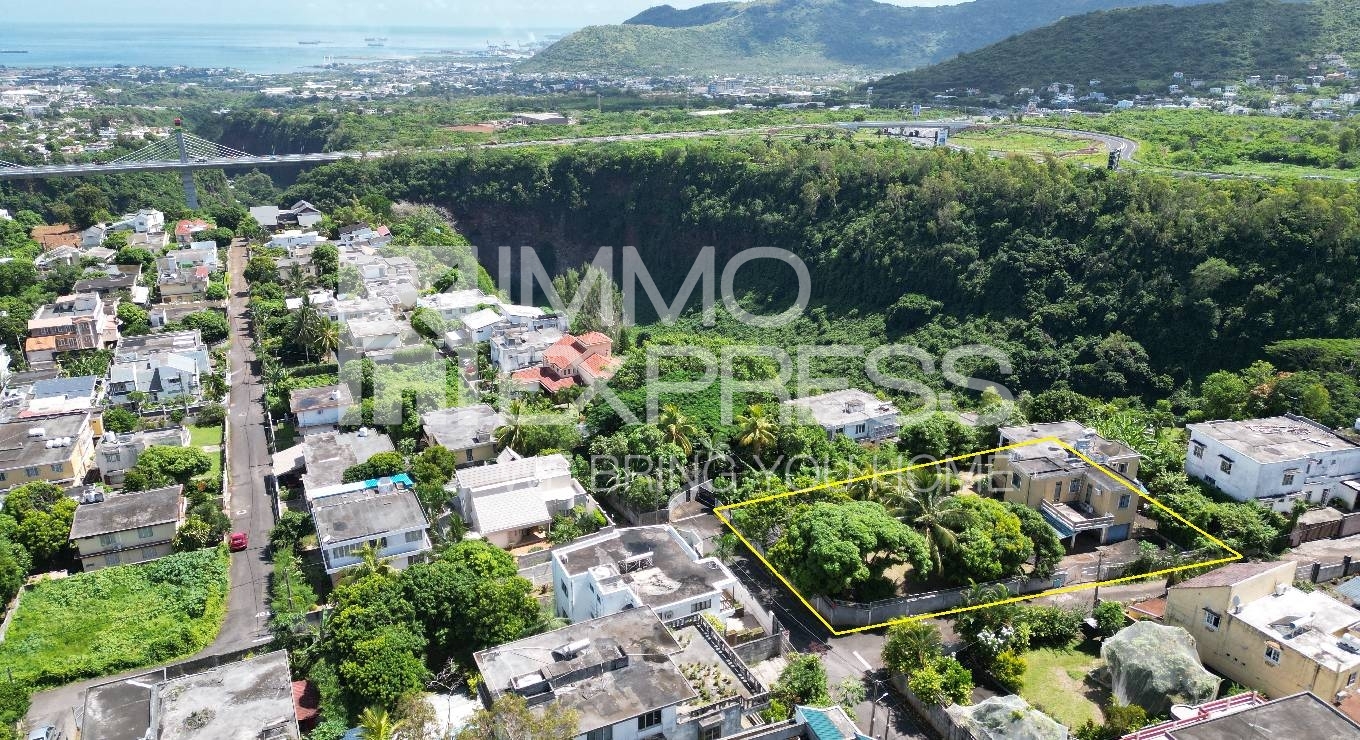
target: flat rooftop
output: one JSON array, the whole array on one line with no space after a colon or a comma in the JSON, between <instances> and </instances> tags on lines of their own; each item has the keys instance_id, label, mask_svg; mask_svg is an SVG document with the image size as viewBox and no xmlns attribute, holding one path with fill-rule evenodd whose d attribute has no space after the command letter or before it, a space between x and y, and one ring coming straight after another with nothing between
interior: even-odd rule
<instances>
[{"instance_id":1,"label":"flat rooftop","mask_svg":"<svg viewBox=\"0 0 1360 740\"><path fill-rule=\"evenodd\" d=\"M398 488L387 492L372 489L358 490L323 497L310 502L311 513L315 522L318 541L325 545L363 538L370 538L388 533L427 527L427 522L418 500L410 489Z\"/></svg>"},{"instance_id":2,"label":"flat rooftop","mask_svg":"<svg viewBox=\"0 0 1360 740\"><path fill-rule=\"evenodd\" d=\"M79 505L74 513L70 539L78 539L154 526L178 521L183 510L182 485L168 487L141 492L110 495L100 502Z\"/></svg>"},{"instance_id":3,"label":"flat rooftop","mask_svg":"<svg viewBox=\"0 0 1360 740\"><path fill-rule=\"evenodd\" d=\"M586 733L655 710L689 701L698 695L672 659L682 648L651 608L638 608L583 622L479 652L474 657L488 689L496 696L515 690L516 686L530 696L550 691L560 706L579 712L578 733ZM604 670L595 676L585 669L604 664ZM560 652L568 645L580 646L576 651Z\"/></svg>"},{"instance_id":4,"label":"flat rooftop","mask_svg":"<svg viewBox=\"0 0 1360 740\"><path fill-rule=\"evenodd\" d=\"M560 549L555 554L568 574L577 575L591 570L602 584L620 583L628 586L645 605L657 608L717 591L733 580L733 575L714 559L695 560L691 551L681 545L667 525L626 528ZM623 562L649 555L650 566L623 573Z\"/></svg>"},{"instance_id":5,"label":"flat rooftop","mask_svg":"<svg viewBox=\"0 0 1360 740\"><path fill-rule=\"evenodd\" d=\"M307 435L302 444L306 470L304 477L304 488L309 490L331 486L341 483L345 469L366 461L375 454L394 451L395 447L387 434L371 429L362 429L353 433L330 432Z\"/></svg>"},{"instance_id":6,"label":"flat rooftop","mask_svg":"<svg viewBox=\"0 0 1360 740\"><path fill-rule=\"evenodd\" d=\"M532 486L541 481L557 477L570 475L570 463L561 453L541 456L530 457L457 471L456 479L460 487L474 490L498 486Z\"/></svg>"},{"instance_id":7,"label":"flat rooftop","mask_svg":"<svg viewBox=\"0 0 1360 740\"><path fill-rule=\"evenodd\" d=\"M347 408L355 404L348 384L343 382L338 384L311 388L294 389L290 395L290 409L292 413L297 414L312 410L332 408Z\"/></svg>"},{"instance_id":8,"label":"flat rooftop","mask_svg":"<svg viewBox=\"0 0 1360 740\"><path fill-rule=\"evenodd\" d=\"M1260 738L1288 738L1292 740L1360 740L1360 726L1311 693L1300 693L1168 732L1167 736L1176 740L1256 740Z\"/></svg>"},{"instance_id":9,"label":"flat rooftop","mask_svg":"<svg viewBox=\"0 0 1360 740\"><path fill-rule=\"evenodd\" d=\"M131 358L142 357L152 354L172 352L189 352L207 349L198 330L182 331L122 337L119 342L115 354L115 361L127 361Z\"/></svg>"},{"instance_id":10,"label":"flat rooftop","mask_svg":"<svg viewBox=\"0 0 1360 740\"><path fill-rule=\"evenodd\" d=\"M1306 592L1288 586L1282 595L1268 595L1245 604L1236 617L1280 643L1338 670L1360 667L1360 655L1341 647L1341 639L1352 626L1360 625L1360 612L1320 591ZM1287 625L1301 623L1303 628L1294 630ZM1360 626L1352 637L1360 641Z\"/></svg>"},{"instance_id":11,"label":"flat rooftop","mask_svg":"<svg viewBox=\"0 0 1360 740\"><path fill-rule=\"evenodd\" d=\"M1260 463L1269 463L1299 460L1321 453L1354 450L1360 448L1338 436L1325 426L1300 416L1286 415L1259 419L1237 421L1227 420L1186 425L1192 434L1216 440L1225 446Z\"/></svg>"},{"instance_id":12,"label":"flat rooftop","mask_svg":"<svg viewBox=\"0 0 1360 740\"><path fill-rule=\"evenodd\" d=\"M9 470L21 467L37 466L68 461L72 455L72 447L89 426L90 412L83 412L12 421L0 425L0 470Z\"/></svg>"},{"instance_id":13,"label":"flat rooftop","mask_svg":"<svg viewBox=\"0 0 1360 740\"><path fill-rule=\"evenodd\" d=\"M440 446L453 450L467 449L475 445L490 442L490 434L505 423L505 417L488 404L477 405L429 411L422 414L422 421L425 432Z\"/></svg>"},{"instance_id":14,"label":"flat rooftop","mask_svg":"<svg viewBox=\"0 0 1360 740\"><path fill-rule=\"evenodd\" d=\"M298 738L300 734L295 713L287 652L278 651L167 680L165 668L91 688L86 695L81 734L86 740L237 740L263 738Z\"/></svg>"},{"instance_id":15,"label":"flat rooftop","mask_svg":"<svg viewBox=\"0 0 1360 740\"><path fill-rule=\"evenodd\" d=\"M841 426L860 423L890 415L896 416L901 412L890 403L879 399L870 393L857 389L843 389L813 396L790 400L784 403L790 406L808 411L818 424L824 426Z\"/></svg>"},{"instance_id":16,"label":"flat rooftop","mask_svg":"<svg viewBox=\"0 0 1360 740\"><path fill-rule=\"evenodd\" d=\"M1018 444L1054 436L1100 462L1100 458L1116 458L1137 456L1137 452L1122 442L1105 439L1093 429L1074 421L1057 422L1003 427L998 431L1005 444ZM1054 456L1067 457L1070 453L1059 445L1048 443L1022 446L1007 452L1013 460Z\"/></svg>"}]
</instances>

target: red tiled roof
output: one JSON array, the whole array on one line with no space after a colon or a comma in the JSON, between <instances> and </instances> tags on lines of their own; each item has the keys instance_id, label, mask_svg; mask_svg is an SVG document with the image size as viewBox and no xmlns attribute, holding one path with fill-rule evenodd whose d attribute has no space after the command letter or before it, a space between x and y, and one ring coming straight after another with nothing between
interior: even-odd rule
<instances>
[{"instance_id":1,"label":"red tiled roof","mask_svg":"<svg viewBox=\"0 0 1360 740\"><path fill-rule=\"evenodd\" d=\"M534 367L517 371L512 374L513 379L530 384L537 383L546 391L553 393L576 384L572 377L558 378L551 375L541 367Z\"/></svg>"},{"instance_id":2,"label":"red tiled roof","mask_svg":"<svg viewBox=\"0 0 1360 740\"><path fill-rule=\"evenodd\" d=\"M617 358L601 355L593 355L585 360L583 363L596 378L606 378L612 376L618 365Z\"/></svg>"},{"instance_id":3,"label":"red tiled roof","mask_svg":"<svg viewBox=\"0 0 1360 740\"><path fill-rule=\"evenodd\" d=\"M606 335L596 331L591 331L576 338L580 344L587 347L602 344L612 344L612 340Z\"/></svg>"},{"instance_id":4,"label":"red tiled roof","mask_svg":"<svg viewBox=\"0 0 1360 740\"><path fill-rule=\"evenodd\" d=\"M318 688L311 681L300 680L292 682L292 694L297 720L301 723L306 723L315 719L319 713L320 694Z\"/></svg>"},{"instance_id":5,"label":"red tiled roof","mask_svg":"<svg viewBox=\"0 0 1360 740\"><path fill-rule=\"evenodd\" d=\"M177 236L187 236L197 231L208 229L210 226L207 222L201 219L193 219L191 220L182 220L177 222L175 232Z\"/></svg>"},{"instance_id":6,"label":"red tiled roof","mask_svg":"<svg viewBox=\"0 0 1360 740\"><path fill-rule=\"evenodd\" d=\"M1132 612L1156 619L1163 619L1167 603L1165 597L1158 597L1133 604L1128 608Z\"/></svg>"}]
</instances>

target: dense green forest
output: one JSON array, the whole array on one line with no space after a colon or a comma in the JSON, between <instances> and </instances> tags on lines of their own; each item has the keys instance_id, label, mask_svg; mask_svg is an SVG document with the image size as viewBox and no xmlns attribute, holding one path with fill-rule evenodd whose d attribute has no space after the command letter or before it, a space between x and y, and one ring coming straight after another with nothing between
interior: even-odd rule
<instances>
[{"instance_id":1,"label":"dense green forest","mask_svg":"<svg viewBox=\"0 0 1360 740\"><path fill-rule=\"evenodd\" d=\"M654 7L620 25L589 27L570 35L521 65L522 71L576 73L628 72L654 74L790 73L823 74L849 68L882 71L904 70L944 60L955 54L980 48L1012 34L1051 23L1063 17L1103 9L1148 4L1142 0L983 0L937 7L905 7L868 0L758 0L740 3L717 3L681 11L667 6ZM1201 0L1170 0L1173 5L1185 5Z\"/></svg>"},{"instance_id":2,"label":"dense green forest","mask_svg":"<svg viewBox=\"0 0 1360 740\"><path fill-rule=\"evenodd\" d=\"M1020 87L1038 88L1053 82L1082 83L1097 78L1106 92L1136 89L1165 91L1176 71L1208 81L1238 81L1250 74L1303 76L1309 63L1326 53L1360 51L1360 4L1353 0L1314 0L1310 2L1281 2L1277 0L1229 0L1224 3L1186 7L1159 6L1099 12L1070 17L932 66L888 77L874 83L876 92L886 99L920 97L924 92L974 86L988 93L1012 94Z\"/></svg>"},{"instance_id":3,"label":"dense green forest","mask_svg":"<svg viewBox=\"0 0 1360 740\"><path fill-rule=\"evenodd\" d=\"M1355 277L1360 259L1360 192L1340 183L1215 182L1096 171L951 152L914 152L893 145L828 139L807 144L759 141L649 144L506 151L337 165L307 173L289 193L331 208L368 193L447 206L475 245L533 245L550 272L589 261L598 245L635 245L667 295L673 295L701 245L715 245L720 262L748 246L778 246L798 253L812 267L814 308L804 320L804 341L834 341L847 335L885 341L912 341L932 350L985 340L1010 352L1020 387L1042 389L1059 382L1100 397L1134 394L1167 395L1186 381L1263 358L1265 344L1288 337L1354 336L1360 314ZM748 266L737 281L755 300L790 293L791 271ZM484 248L482 260L494 274L497 256Z\"/></svg>"}]
</instances>

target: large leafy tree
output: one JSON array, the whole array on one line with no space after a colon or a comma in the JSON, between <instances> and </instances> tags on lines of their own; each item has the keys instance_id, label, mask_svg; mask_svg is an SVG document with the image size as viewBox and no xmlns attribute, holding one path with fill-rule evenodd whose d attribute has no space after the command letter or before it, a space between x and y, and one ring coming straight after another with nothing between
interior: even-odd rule
<instances>
[{"instance_id":1,"label":"large leafy tree","mask_svg":"<svg viewBox=\"0 0 1360 740\"><path fill-rule=\"evenodd\" d=\"M540 609L532 594L532 584L519 575L513 556L482 540L466 540L448 547L432 562L413 565L402 573L400 579L406 599L431 642L431 651L435 664L450 656L466 659L477 650L511 641L525 635L539 624Z\"/></svg>"},{"instance_id":2,"label":"large leafy tree","mask_svg":"<svg viewBox=\"0 0 1360 740\"><path fill-rule=\"evenodd\" d=\"M509 737L518 740L570 740L578 734L579 715L575 710L563 708L554 701L531 710L522 696L512 692L507 692L496 700L490 708L479 710L457 735L455 740L504 740Z\"/></svg>"},{"instance_id":3,"label":"large leafy tree","mask_svg":"<svg viewBox=\"0 0 1360 740\"><path fill-rule=\"evenodd\" d=\"M779 678L771 688L771 697L787 708L802 705L824 706L831 703L826 670L818 656L811 654L802 654L793 658L781 672Z\"/></svg>"},{"instance_id":4,"label":"large leafy tree","mask_svg":"<svg viewBox=\"0 0 1360 740\"><path fill-rule=\"evenodd\" d=\"M425 640L406 626L388 625L355 642L350 653L339 663L340 675L350 693L367 705L387 708L394 707L401 696L423 689L427 673L422 657Z\"/></svg>"},{"instance_id":5,"label":"large leafy tree","mask_svg":"<svg viewBox=\"0 0 1360 740\"><path fill-rule=\"evenodd\" d=\"M128 471L124 489L132 491L148 490L177 483L186 485L191 478L208 472L212 466L212 461L208 454L197 448L183 448L164 446L153 446L140 453L136 464Z\"/></svg>"},{"instance_id":6,"label":"large leafy tree","mask_svg":"<svg viewBox=\"0 0 1360 740\"><path fill-rule=\"evenodd\" d=\"M842 503L820 502L802 509L793 515L784 534L770 551L770 560L804 595L844 595L876 578L892 565L906 561L912 565L916 578L925 578L931 570L928 546L922 537L890 514L878 502L852 501Z\"/></svg>"},{"instance_id":7,"label":"large leafy tree","mask_svg":"<svg viewBox=\"0 0 1360 740\"><path fill-rule=\"evenodd\" d=\"M1022 565L1033 556L1034 546L1022 530L1020 518L1001 502L972 495L961 495L957 497L959 508L966 513L968 524L958 532L955 552L958 557L950 562L958 566L940 574L948 581L958 583L993 581L1020 573Z\"/></svg>"}]
</instances>

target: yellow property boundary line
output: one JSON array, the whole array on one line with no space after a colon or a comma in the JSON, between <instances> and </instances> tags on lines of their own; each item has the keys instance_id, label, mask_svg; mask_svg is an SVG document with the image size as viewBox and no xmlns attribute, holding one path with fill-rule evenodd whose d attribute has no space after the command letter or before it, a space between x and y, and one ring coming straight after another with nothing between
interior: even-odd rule
<instances>
[{"instance_id":1,"label":"yellow property boundary line","mask_svg":"<svg viewBox=\"0 0 1360 740\"><path fill-rule=\"evenodd\" d=\"M898 623L946 616L977 609L1118 584L1192 569L1224 564L1242 559L1243 555L1152 497L1133 486L1122 477L1056 437L1046 437L945 459L821 484L794 491L762 497L744 502L716 507L713 511L723 523L835 637L872 630ZM923 614L906 616L874 624L838 630L824 618L807 598L795 588L733 524L726 512L749 506L880 477L977 457L1041 443L1054 443L1119 482L1135 494L1173 517L1232 556L1098 582L1065 586L979 605L962 607Z\"/></svg>"}]
</instances>

